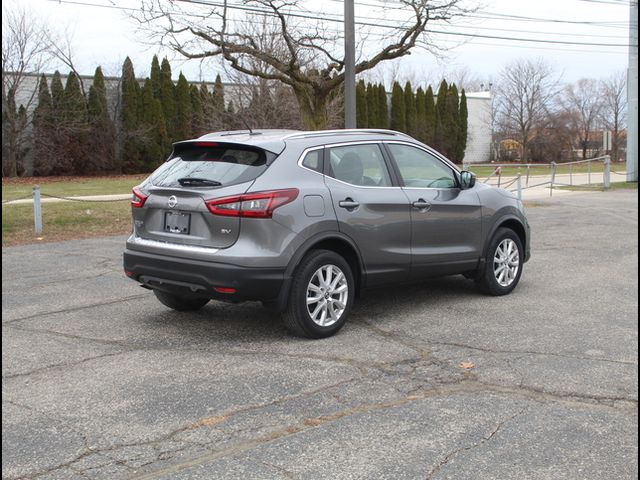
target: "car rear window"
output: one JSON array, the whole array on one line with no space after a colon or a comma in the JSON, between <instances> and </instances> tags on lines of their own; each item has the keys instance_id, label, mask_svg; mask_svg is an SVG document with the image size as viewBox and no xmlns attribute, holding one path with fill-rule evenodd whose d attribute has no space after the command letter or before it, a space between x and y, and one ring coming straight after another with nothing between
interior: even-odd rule
<instances>
[{"instance_id":1,"label":"car rear window","mask_svg":"<svg viewBox=\"0 0 640 480\"><path fill-rule=\"evenodd\" d=\"M180 186L179 179L192 178L204 179L219 183L223 186L237 184L255 179L267 169L271 161L275 158L275 154L258 148L235 144L225 144L201 142L174 144L174 150L169 160L157 169L150 178L150 184L157 186Z\"/></svg>"}]
</instances>

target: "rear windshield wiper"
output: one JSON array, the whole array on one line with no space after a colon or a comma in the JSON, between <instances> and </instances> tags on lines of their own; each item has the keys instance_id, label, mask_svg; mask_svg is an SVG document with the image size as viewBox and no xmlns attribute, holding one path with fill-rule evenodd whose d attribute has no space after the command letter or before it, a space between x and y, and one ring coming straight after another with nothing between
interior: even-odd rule
<instances>
[{"instance_id":1,"label":"rear windshield wiper","mask_svg":"<svg viewBox=\"0 0 640 480\"><path fill-rule=\"evenodd\" d=\"M177 180L181 186L220 186L223 184L217 181L203 178L191 177L184 177Z\"/></svg>"}]
</instances>

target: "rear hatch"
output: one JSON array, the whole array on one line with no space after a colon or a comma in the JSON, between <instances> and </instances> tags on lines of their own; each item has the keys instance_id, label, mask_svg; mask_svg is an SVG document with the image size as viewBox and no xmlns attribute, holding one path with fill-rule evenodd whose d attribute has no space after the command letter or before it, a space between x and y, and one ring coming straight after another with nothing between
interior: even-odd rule
<instances>
[{"instance_id":1,"label":"rear hatch","mask_svg":"<svg viewBox=\"0 0 640 480\"><path fill-rule=\"evenodd\" d=\"M218 248L225 248L235 244L240 232L240 217L213 215L204 201L212 199L244 194L257 177L265 171L276 156L274 153L255 147L239 144L199 141L174 143L174 150L169 160L155 171L146 181L134 190L134 196L141 196L142 204L138 209L134 200L133 213L135 234L141 238L179 244Z\"/></svg>"}]
</instances>

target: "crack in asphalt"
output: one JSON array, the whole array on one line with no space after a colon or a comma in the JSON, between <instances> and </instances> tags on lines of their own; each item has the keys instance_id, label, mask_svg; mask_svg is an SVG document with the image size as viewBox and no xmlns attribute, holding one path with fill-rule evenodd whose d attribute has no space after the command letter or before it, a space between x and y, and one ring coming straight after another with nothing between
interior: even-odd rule
<instances>
[{"instance_id":1,"label":"crack in asphalt","mask_svg":"<svg viewBox=\"0 0 640 480\"><path fill-rule=\"evenodd\" d=\"M566 358L580 360L619 364L626 365L637 366L638 362L589 357L557 353L549 352L545 352L514 350L490 349L490 348L474 346L460 343L450 342L429 341L429 344L436 345L450 346L454 347L480 351L487 353L500 354L529 355L548 356Z\"/></svg>"},{"instance_id":2,"label":"crack in asphalt","mask_svg":"<svg viewBox=\"0 0 640 480\"><path fill-rule=\"evenodd\" d=\"M487 436L483 436L478 442L473 443L473 444L458 448L446 454L442 460L426 475L426 480L432 480L436 474L442 470L447 464L461 452L468 451L477 448L490 441L495 437L505 424L513 420L517 417L522 415L527 410L522 408L522 410L498 422L495 428L491 430Z\"/></svg>"},{"instance_id":3,"label":"crack in asphalt","mask_svg":"<svg viewBox=\"0 0 640 480\"><path fill-rule=\"evenodd\" d=\"M182 462L132 477L131 480L150 480L173 474L185 469L231 455L236 455L273 442L325 424L347 416L383 409L398 407L424 397L413 395L393 401L361 405L330 415L304 420L299 424L287 427L258 438L247 440L233 446L211 451L205 454L194 457Z\"/></svg>"},{"instance_id":4,"label":"crack in asphalt","mask_svg":"<svg viewBox=\"0 0 640 480\"><path fill-rule=\"evenodd\" d=\"M12 374L2 376L2 380L9 380L33 375L57 369L75 367L94 360L116 356L131 352L129 351L111 352L95 356L88 357L74 362L68 362L50 365L31 370L31 371Z\"/></svg>"},{"instance_id":5,"label":"crack in asphalt","mask_svg":"<svg viewBox=\"0 0 640 480\"><path fill-rule=\"evenodd\" d=\"M40 317L63 313L68 313L104 306L148 297L147 293L134 295L106 301L94 303L50 311L39 312L22 317L11 319L3 322L3 325L10 325L20 321L34 319Z\"/></svg>"}]
</instances>

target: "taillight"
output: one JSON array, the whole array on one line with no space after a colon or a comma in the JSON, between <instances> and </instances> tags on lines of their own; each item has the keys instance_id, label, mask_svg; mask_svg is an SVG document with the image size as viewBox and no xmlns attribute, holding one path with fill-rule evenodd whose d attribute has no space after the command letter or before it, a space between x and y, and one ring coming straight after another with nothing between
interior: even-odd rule
<instances>
[{"instance_id":1,"label":"taillight","mask_svg":"<svg viewBox=\"0 0 640 480\"><path fill-rule=\"evenodd\" d=\"M264 218L271 218L274 210L295 200L298 196L299 190L295 189L287 189L252 193L236 196L219 198L207 201L206 204L210 212L216 215L241 217Z\"/></svg>"},{"instance_id":2,"label":"taillight","mask_svg":"<svg viewBox=\"0 0 640 480\"><path fill-rule=\"evenodd\" d=\"M133 188L132 192L132 196L131 205L134 207L138 208L143 207L144 204L148 197L149 196L144 194L137 188Z\"/></svg>"}]
</instances>

